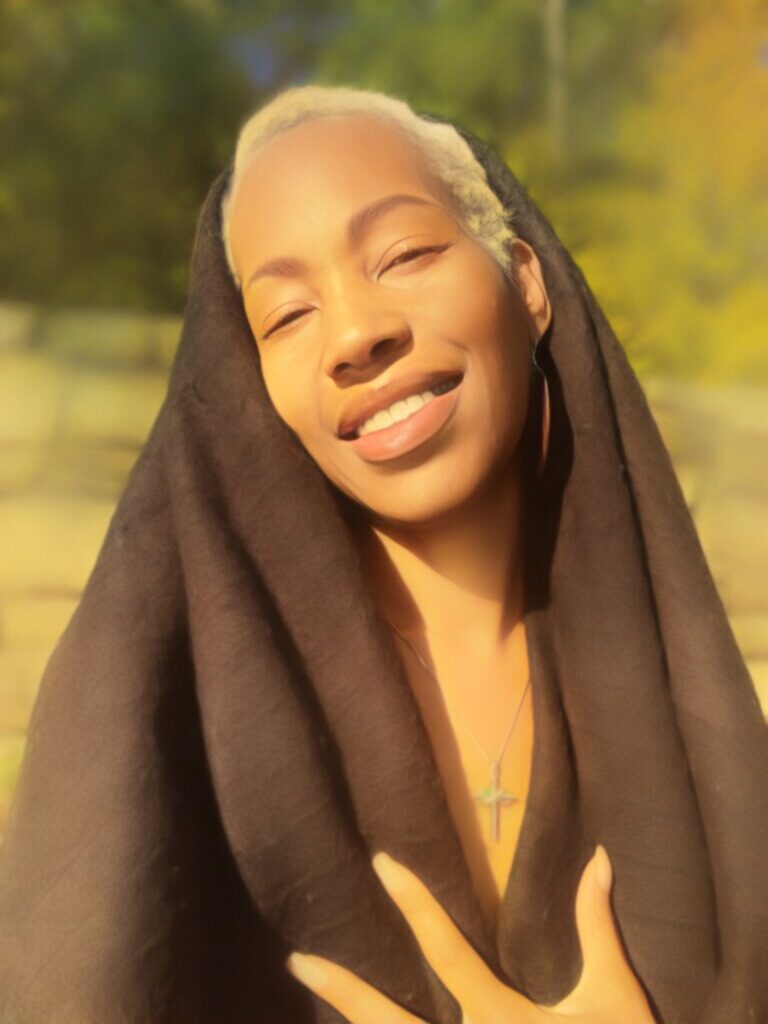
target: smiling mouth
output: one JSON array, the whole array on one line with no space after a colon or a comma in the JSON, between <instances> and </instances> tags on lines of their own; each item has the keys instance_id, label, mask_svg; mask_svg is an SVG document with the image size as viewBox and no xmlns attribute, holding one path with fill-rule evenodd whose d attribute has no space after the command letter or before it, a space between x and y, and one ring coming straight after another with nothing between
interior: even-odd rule
<instances>
[{"instance_id":1,"label":"smiling mouth","mask_svg":"<svg viewBox=\"0 0 768 1024\"><path fill-rule=\"evenodd\" d=\"M400 408L402 418L389 420L381 414L391 409L380 410L360 427L345 443L364 461L375 464L381 464L395 461L446 434L447 428L453 420L461 395L462 374L436 381L425 397L425 391L398 400L405 406L405 416ZM408 412L408 401L418 398L412 402L412 411Z\"/></svg>"},{"instance_id":2,"label":"smiling mouth","mask_svg":"<svg viewBox=\"0 0 768 1024\"><path fill-rule=\"evenodd\" d=\"M389 428L410 418L439 397L455 389L462 382L463 374L458 373L435 384L431 387L420 392L414 392L395 401L388 407L378 411L356 428L339 435L341 440L352 441Z\"/></svg>"}]
</instances>

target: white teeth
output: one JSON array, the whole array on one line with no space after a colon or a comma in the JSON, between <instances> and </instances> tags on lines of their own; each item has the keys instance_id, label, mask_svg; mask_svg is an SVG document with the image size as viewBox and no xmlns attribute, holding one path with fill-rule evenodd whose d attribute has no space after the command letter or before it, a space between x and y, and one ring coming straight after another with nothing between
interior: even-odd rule
<instances>
[{"instance_id":1,"label":"white teeth","mask_svg":"<svg viewBox=\"0 0 768 1024\"><path fill-rule=\"evenodd\" d=\"M386 428L394 423L402 421L420 409L430 401L436 397L432 391L428 390L421 393L409 396L405 399L398 400L386 409L379 411L358 427L358 435L363 436L370 432Z\"/></svg>"}]
</instances>

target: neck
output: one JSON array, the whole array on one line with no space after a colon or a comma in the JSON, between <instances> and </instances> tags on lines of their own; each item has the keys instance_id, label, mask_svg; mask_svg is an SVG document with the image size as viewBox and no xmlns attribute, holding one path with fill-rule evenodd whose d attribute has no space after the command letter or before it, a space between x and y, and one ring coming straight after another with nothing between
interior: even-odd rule
<instances>
[{"instance_id":1,"label":"neck","mask_svg":"<svg viewBox=\"0 0 768 1024\"><path fill-rule=\"evenodd\" d=\"M521 514L520 474L512 465L469 502L429 526L405 526L379 521L366 523L358 537L364 564L382 615L409 638L428 637L431 646L465 644L477 653L490 654L503 648L522 613Z\"/></svg>"}]
</instances>

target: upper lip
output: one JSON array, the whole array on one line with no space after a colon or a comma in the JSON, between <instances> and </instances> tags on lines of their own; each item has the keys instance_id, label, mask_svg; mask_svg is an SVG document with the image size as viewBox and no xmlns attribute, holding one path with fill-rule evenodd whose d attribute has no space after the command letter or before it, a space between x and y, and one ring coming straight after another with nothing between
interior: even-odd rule
<instances>
[{"instance_id":1,"label":"upper lip","mask_svg":"<svg viewBox=\"0 0 768 1024\"><path fill-rule=\"evenodd\" d=\"M363 423L377 412L388 407L399 399L428 390L435 385L455 377L462 378L462 371L455 369L445 369L432 371L415 371L352 398L343 408L337 424L337 436L342 437L354 431Z\"/></svg>"}]
</instances>

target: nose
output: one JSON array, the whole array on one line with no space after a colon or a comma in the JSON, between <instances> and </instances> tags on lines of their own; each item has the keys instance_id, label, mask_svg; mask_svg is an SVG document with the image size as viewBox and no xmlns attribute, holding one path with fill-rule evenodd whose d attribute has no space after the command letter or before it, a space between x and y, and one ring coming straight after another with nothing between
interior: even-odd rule
<instances>
[{"instance_id":1,"label":"nose","mask_svg":"<svg viewBox=\"0 0 768 1024\"><path fill-rule=\"evenodd\" d=\"M340 385L370 378L399 356L402 350L410 344L412 336L411 329L406 316L366 294L361 294L347 289L334 303L326 305L326 334L323 355L323 371Z\"/></svg>"}]
</instances>

